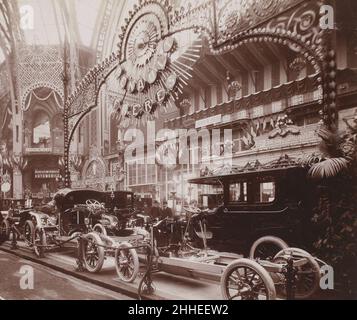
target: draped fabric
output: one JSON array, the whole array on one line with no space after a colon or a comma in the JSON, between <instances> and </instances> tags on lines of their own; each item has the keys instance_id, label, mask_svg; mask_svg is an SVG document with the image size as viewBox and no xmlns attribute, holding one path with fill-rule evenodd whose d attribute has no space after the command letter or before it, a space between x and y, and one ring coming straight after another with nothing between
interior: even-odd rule
<instances>
[{"instance_id":1,"label":"draped fabric","mask_svg":"<svg viewBox=\"0 0 357 320\"><path fill-rule=\"evenodd\" d=\"M33 99L35 99L39 101L47 101L51 98L53 97L55 101L58 108L62 108L62 102L60 97L58 93L57 93L53 90L49 90L49 93L45 93L47 94L45 96L41 96L36 90L33 90L28 97L26 103L25 110L28 110L31 105L31 104L33 101Z\"/></svg>"}]
</instances>

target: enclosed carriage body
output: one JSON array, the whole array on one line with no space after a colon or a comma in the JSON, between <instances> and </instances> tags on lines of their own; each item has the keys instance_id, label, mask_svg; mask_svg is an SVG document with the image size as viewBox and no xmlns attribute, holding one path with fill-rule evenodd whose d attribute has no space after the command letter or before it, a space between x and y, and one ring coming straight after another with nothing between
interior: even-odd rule
<instances>
[{"instance_id":1,"label":"enclosed carriage body","mask_svg":"<svg viewBox=\"0 0 357 320\"><path fill-rule=\"evenodd\" d=\"M56 193L54 197L54 202L57 208L58 217L59 221L58 222L61 229L61 233L66 236L70 236L75 233L80 232L85 232L87 229L86 219L90 218L91 224L95 224L96 220L100 219L100 216L94 216L90 217L90 212L85 202L89 199L95 200L101 203L102 201L102 193L97 191L91 190L79 190L63 189Z\"/></svg>"},{"instance_id":2,"label":"enclosed carriage body","mask_svg":"<svg viewBox=\"0 0 357 320\"><path fill-rule=\"evenodd\" d=\"M63 189L58 192L54 197L54 201L58 210L59 215L62 220L61 225L66 234L71 234L75 232L84 232L88 218L90 227L98 226L99 231L106 232L111 235L115 235L127 226L126 224L133 210L133 204L134 198L133 193L124 191L104 192L83 189L79 190ZM88 205L88 201L97 204L93 205Z\"/></svg>"},{"instance_id":3,"label":"enclosed carriage body","mask_svg":"<svg viewBox=\"0 0 357 320\"><path fill-rule=\"evenodd\" d=\"M312 182L306 179L306 169L296 166L282 168L274 168L246 171L226 175L210 176L190 180L190 183L204 185L221 186L223 191L221 196L223 200L221 204L217 204L216 214L209 217L209 227L214 235L209 244L214 248L220 250L226 250L241 253L248 253L248 249L257 238L268 235L280 237L285 240L291 245L309 248L312 242L311 237L313 232L311 223L312 211L316 197L316 188Z\"/></svg>"}]
</instances>

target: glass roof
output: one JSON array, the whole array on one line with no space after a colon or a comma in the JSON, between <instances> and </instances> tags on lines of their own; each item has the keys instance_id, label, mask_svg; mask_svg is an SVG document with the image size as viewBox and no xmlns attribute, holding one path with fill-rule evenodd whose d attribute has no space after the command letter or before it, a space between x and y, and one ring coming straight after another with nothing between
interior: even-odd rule
<instances>
[{"instance_id":1,"label":"glass roof","mask_svg":"<svg viewBox=\"0 0 357 320\"><path fill-rule=\"evenodd\" d=\"M93 47L93 38L99 16L102 11L101 6L105 5L105 0L18 0L18 4L21 18L21 27L23 31L26 44L45 45L54 45L63 43L66 34L69 40L87 47Z\"/></svg>"}]
</instances>

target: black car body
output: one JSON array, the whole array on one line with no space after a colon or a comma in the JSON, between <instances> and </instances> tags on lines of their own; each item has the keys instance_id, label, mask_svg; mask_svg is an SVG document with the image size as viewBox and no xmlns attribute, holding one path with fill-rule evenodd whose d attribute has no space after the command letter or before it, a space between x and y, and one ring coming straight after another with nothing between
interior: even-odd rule
<instances>
[{"instance_id":1,"label":"black car body","mask_svg":"<svg viewBox=\"0 0 357 320\"><path fill-rule=\"evenodd\" d=\"M90 226L93 228L102 226L103 228L99 231L114 235L125 227L125 222L131 213L133 202L133 194L129 192L118 191L114 192L103 192L87 189L76 190L68 189L62 189L54 197L54 201L61 219L61 226L65 234L69 235L78 232L84 232L86 227L86 217L90 222ZM87 203L88 200L95 201L103 206L98 207L93 211Z\"/></svg>"},{"instance_id":2,"label":"black car body","mask_svg":"<svg viewBox=\"0 0 357 320\"><path fill-rule=\"evenodd\" d=\"M306 169L296 166L280 168L271 168L256 170L245 170L231 174L204 177L190 180L190 183L217 186L221 186L223 190L223 204L216 208L216 214L209 218L209 227L213 234L213 238L209 244L215 249L246 253L254 241L260 237L269 235L280 237L293 246L309 248L312 243L311 237L313 233L311 220L312 210L316 198L314 185L306 177Z\"/></svg>"},{"instance_id":3,"label":"black car body","mask_svg":"<svg viewBox=\"0 0 357 320\"><path fill-rule=\"evenodd\" d=\"M75 233L80 232L87 232L87 226L86 219L90 219L90 225L95 226L101 218L101 214L92 214L87 205L87 200L95 200L102 204L103 193L93 190L82 190L62 189L56 193L53 199L53 202L57 209L58 221L58 225L60 226L62 235L70 236Z\"/></svg>"}]
</instances>

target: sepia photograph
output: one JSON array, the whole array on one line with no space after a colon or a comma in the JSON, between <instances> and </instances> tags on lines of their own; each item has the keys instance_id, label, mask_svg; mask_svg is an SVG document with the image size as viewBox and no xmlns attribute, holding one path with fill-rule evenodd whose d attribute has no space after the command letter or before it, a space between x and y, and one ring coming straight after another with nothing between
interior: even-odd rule
<instances>
[{"instance_id":1,"label":"sepia photograph","mask_svg":"<svg viewBox=\"0 0 357 320\"><path fill-rule=\"evenodd\" d=\"M357 0L0 0L0 300L21 301L119 301L128 318L203 315L219 317L235 314L241 303L233 300L357 300Z\"/></svg>"}]
</instances>

